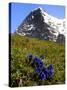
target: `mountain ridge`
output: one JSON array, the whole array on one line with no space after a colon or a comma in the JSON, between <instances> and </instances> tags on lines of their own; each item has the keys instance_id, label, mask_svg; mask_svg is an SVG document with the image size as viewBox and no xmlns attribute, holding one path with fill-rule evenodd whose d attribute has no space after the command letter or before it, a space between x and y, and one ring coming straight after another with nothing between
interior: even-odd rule
<instances>
[{"instance_id":1,"label":"mountain ridge","mask_svg":"<svg viewBox=\"0 0 67 90\"><path fill-rule=\"evenodd\" d=\"M24 20L16 30L16 33L20 35L25 36L26 34L26 36L39 38L51 41L55 41L55 43L59 34L62 35L64 35L65 38L65 19L59 19L50 15L40 7L39 7L35 9L30 12L30 13Z\"/></svg>"}]
</instances>

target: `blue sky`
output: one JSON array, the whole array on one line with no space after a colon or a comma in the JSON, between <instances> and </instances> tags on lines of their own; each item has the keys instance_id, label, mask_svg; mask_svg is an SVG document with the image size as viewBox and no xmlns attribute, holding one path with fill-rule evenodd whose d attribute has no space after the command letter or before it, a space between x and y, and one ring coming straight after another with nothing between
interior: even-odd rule
<instances>
[{"instance_id":1,"label":"blue sky","mask_svg":"<svg viewBox=\"0 0 67 90\"><path fill-rule=\"evenodd\" d=\"M53 5L39 4L32 4L18 3L11 3L11 32L15 32L16 29L21 23L30 12L34 9L40 7L44 8L42 9L44 10L48 13L53 16L61 19L65 18L65 7L63 6Z\"/></svg>"}]
</instances>

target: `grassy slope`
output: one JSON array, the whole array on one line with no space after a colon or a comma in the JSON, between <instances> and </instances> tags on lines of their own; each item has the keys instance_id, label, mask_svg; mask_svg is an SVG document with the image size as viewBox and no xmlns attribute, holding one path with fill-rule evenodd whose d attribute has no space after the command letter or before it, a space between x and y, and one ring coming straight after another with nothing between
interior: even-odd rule
<instances>
[{"instance_id":1,"label":"grassy slope","mask_svg":"<svg viewBox=\"0 0 67 90\"><path fill-rule=\"evenodd\" d=\"M64 45L61 45L53 42L41 40L38 39L25 37L14 34L14 35L11 36L11 86L18 86L18 84L17 79L18 81L20 77L23 78L24 76L28 76L25 78L28 78L24 80L22 86L37 85L46 84L44 85L49 84L63 84L65 79L64 73L65 69L65 60L64 56L65 58L64 54L65 56L64 51ZM33 55L37 55L39 57L43 56L41 55L45 56L45 60L44 58L43 61L46 65L46 66L50 64L53 64L54 70L54 75L52 80L47 80L43 81L39 80L37 76L35 74L34 70L27 62L26 56L31 53L32 53Z\"/></svg>"}]
</instances>

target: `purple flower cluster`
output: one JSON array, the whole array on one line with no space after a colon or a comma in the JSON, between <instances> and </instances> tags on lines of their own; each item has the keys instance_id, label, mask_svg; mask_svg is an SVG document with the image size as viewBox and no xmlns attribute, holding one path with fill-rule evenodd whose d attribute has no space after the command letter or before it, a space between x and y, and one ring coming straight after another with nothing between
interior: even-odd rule
<instances>
[{"instance_id":1,"label":"purple flower cluster","mask_svg":"<svg viewBox=\"0 0 67 90\"><path fill-rule=\"evenodd\" d=\"M53 70L54 72L53 67L53 65L51 64L46 67L40 58L39 59L36 55L34 58L32 54L30 54L29 56L28 54L28 59L31 60L29 61L33 63L30 63L34 65L36 74L38 74L38 75L41 80L45 80L53 77L53 72L54 74Z\"/></svg>"}]
</instances>

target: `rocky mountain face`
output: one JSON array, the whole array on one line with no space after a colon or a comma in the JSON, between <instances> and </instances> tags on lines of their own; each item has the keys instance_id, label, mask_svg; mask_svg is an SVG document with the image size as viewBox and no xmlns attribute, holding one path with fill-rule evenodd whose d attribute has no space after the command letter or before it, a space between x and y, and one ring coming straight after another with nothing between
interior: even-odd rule
<instances>
[{"instance_id":1,"label":"rocky mountain face","mask_svg":"<svg viewBox=\"0 0 67 90\"><path fill-rule=\"evenodd\" d=\"M44 11L43 12L42 8L38 8L34 10L30 12L30 13L20 25L16 30L16 33L20 35L25 36L37 38L46 40L53 41L57 42L57 41L62 43L64 43L64 41L62 42L62 39L65 40L63 39L65 36L65 20L58 19L52 16L51 16ZM63 35L63 37L61 38L59 38L59 35Z\"/></svg>"},{"instance_id":2,"label":"rocky mountain face","mask_svg":"<svg viewBox=\"0 0 67 90\"><path fill-rule=\"evenodd\" d=\"M58 43L65 43L65 36L63 34L59 34L56 41Z\"/></svg>"}]
</instances>

